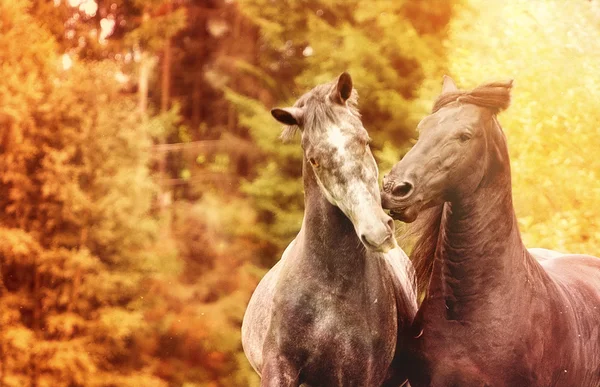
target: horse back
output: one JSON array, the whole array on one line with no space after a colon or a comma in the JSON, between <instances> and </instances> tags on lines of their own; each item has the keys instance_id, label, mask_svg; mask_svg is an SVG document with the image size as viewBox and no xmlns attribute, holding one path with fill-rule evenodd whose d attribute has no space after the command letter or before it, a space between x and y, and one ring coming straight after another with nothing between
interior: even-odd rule
<instances>
[{"instance_id":1,"label":"horse back","mask_svg":"<svg viewBox=\"0 0 600 387\"><path fill-rule=\"evenodd\" d=\"M561 347L566 347L571 369L566 366L561 371L562 375L555 375L554 380L568 380L569 374L576 376L581 386L594 386L600 378L600 258L584 255L561 255L539 262L557 286L553 305L555 306L553 320L562 322L568 330L560 339L556 337L557 343L562 343ZM560 385L571 385L567 382Z\"/></svg>"},{"instance_id":2,"label":"horse back","mask_svg":"<svg viewBox=\"0 0 600 387\"><path fill-rule=\"evenodd\" d=\"M596 297L600 297L600 258L587 255L576 255L559 254L548 256L542 259L538 259L539 263L546 271L553 280L567 288L566 293L585 293L589 298L585 301L589 303Z\"/></svg>"}]
</instances>

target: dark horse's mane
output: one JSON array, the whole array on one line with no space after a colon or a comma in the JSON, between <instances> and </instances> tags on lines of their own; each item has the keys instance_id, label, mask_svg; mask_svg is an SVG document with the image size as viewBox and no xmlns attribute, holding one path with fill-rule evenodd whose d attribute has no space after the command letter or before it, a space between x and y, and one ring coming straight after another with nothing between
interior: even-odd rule
<instances>
[{"instance_id":1,"label":"dark horse's mane","mask_svg":"<svg viewBox=\"0 0 600 387\"><path fill-rule=\"evenodd\" d=\"M429 285L429 281L432 273L434 260L444 213L445 202L421 212L415 221L406 225L405 232L402 239L407 240L416 240L411 255L411 259L415 268L419 292L425 291ZM492 109L495 114L508 108L510 104L510 92L513 80L501 82L494 82L481 85L471 90L461 90L446 92L440 95L435 102L432 109L432 114L444 107L454 102L467 103Z\"/></svg>"}]
</instances>

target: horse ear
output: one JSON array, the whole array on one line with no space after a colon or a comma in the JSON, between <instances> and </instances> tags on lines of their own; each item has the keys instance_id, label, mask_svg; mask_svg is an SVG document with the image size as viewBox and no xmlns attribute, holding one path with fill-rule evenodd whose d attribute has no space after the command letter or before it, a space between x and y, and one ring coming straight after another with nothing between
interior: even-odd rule
<instances>
[{"instance_id":1,"label":"horse ear","mask_svg":"<svg viewBox=\"0 0 600 387\"><path fill-rule=\"evenodd\" d=\"M293 107L287 108L275 108L271 110L272 116L278 121L286 125L295 125L300 126L302 122L303 115L303 111L301 108Z\"/></svg>"},{"instance_id":2,"label":"horse ear","mask_svg":"<svg viewBox=\"0 0 600 387\"><path fill-rule=\"evenodd\" d=\"M333 99L337 102L341 104L345 104L345 103L350 97L352 92L353 86L352 78L347 72L343 72L338 78L336 88L334 92Z\"/></svg>"},{"instance_id":3,"label":"horse ear","mask_svg":"<svg viewBox=\"0 0 600 387\"><path fill-rule=\"evenodd\" d=\"M454 92L458 91L458 89L454 81L449 76L445 75L443 77L443 84L441 93L443 94L449 92Z\"/></svg>"}]
</instances>

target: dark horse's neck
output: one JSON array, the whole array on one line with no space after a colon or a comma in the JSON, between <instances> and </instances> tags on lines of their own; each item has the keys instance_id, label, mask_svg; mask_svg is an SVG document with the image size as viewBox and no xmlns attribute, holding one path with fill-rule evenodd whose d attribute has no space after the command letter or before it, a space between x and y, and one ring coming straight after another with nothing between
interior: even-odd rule
<instances>
[{"instance_id":1,"label":"dark horse's neck","mask_svg":"<svg viewBox=\"0 0 600 387\"><path fill-rule=\"evenodd\" d=\"M524 276L536 265L524 246L519 231L512 201L511 177L507 151L504 164L495 166L472 195L456 199L444 205L428 299L438 305L437 309L444 312L448 320L468 320L481 313L480 307L492 304L497 305L496 297L502 295L506 301L515 293L516 284L525 283Z\"/></svg>"},{"instance_id":2,"label":"dark horse's neck","mask_svg":"<svg viewBox=\"0 0 600 387\"><path fill-rule=\"evenodd\" d=\"M303 164L303 176L305 195L305 213L301 232L304 251L302 259L310 260L310 268L318 275L342 277L351 277L362 269L365 259L366 251L357 236L352 223L344 213L337 207L331 204L324 196L317 182L311 166L305 160Z\"/></svg>"}]
</instances>

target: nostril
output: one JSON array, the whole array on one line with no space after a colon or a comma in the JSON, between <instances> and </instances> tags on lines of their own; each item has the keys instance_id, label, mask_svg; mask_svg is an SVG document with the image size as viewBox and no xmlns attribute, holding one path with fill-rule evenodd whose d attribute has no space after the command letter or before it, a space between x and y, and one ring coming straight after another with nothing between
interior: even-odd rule
<instances>
[{"instance_id":1,"label":"nostril","mask_svg":"<svg viewBox=\"0 0 600 387\"><path fill-rule=\"evenodd\" d=\"M401 197L405 197L409 195L412 191L414 186L410 183L406 181L405 181L396 185L392 190L392 194L395 196Z\"/></svg>"}]
</instances>

